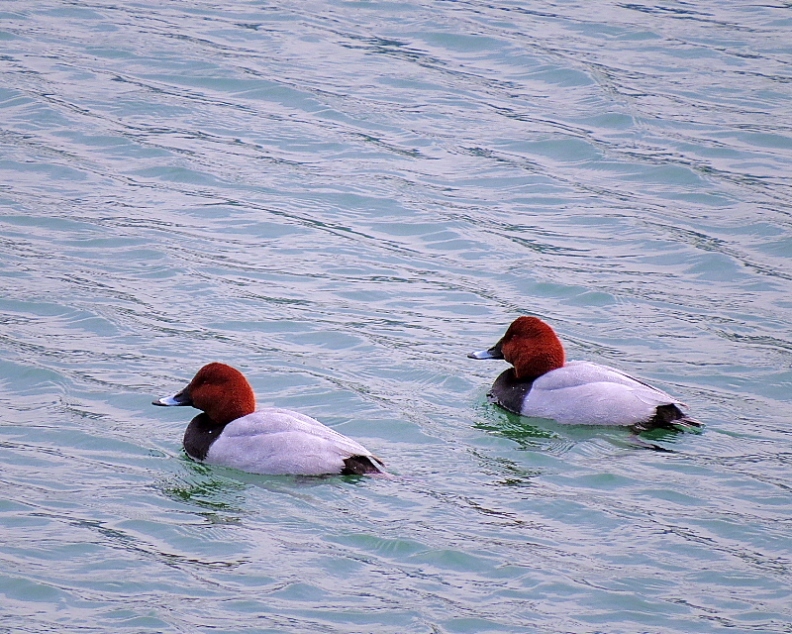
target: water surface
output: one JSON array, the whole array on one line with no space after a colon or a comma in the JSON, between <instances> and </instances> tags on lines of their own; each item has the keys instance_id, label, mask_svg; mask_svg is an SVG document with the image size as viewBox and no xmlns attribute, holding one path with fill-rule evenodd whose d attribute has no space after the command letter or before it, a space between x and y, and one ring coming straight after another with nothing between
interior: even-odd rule
<instances>
[{"instance_id":1,"label":"water surface","mask_svg":"<svg viewBox=\"0 0 792 634\"><path fill-rule=\"evenodd\" d=\"M0 15L0 478L0 630L19 632L790 632L792 628L791 488L792 286L792 17L788 4L380 2L73 3L5 2ZM518 314L538 314L559 331L569 355L619 367L681 397L707 426L701 434L654 434L651 439L676 453L640 451L622 430L577 428L511 416L486 402L486 389L504 365L467 360L465 353L492 345ZM184 457L179 443L191 411L153 408L150 400L180 389L203 362L230 362L248 375L262 404L295 408L364 443L387 461L395 480L270 478L197 465Z\"/></svg>"}]
</instances>

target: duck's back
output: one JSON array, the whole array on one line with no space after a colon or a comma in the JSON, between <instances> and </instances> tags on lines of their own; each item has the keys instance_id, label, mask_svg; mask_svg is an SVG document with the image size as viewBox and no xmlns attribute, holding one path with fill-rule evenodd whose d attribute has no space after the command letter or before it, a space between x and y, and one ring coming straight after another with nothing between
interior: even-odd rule
<instances>
[{"instance_id":1,"label":"duck's back","mask_svg":"<svg viewBox=\"0 0 792 634\"><path fill-rule=\"evenodd\" d=\"M230 422L210 447L206 455L206 462L260 474L277 475L295 474L306 475L319 475L350 472L348 462L357 464L356 457L363 457L376 467L377 459L362 445L331 429L312 418L294 411L278 408L266 408Z\"/></svg>"},{"instance_id":2,"label":"duck's back","mask_svg":"<svg viewBox=\"0 0 792 634\"><path fill-rule=\"evenodd\" d=\"M502 375L493 387L493 396L506 408L526 416L552 419L564 424L593 425L635 425L649 421L656 416L658 407L665 405L683 405L668 394L615 369L587 362L572 361L537 378L532 382L517 382ZM511 403L504 402L507 393L511 395Z\"/></svg>"}]
</instances>

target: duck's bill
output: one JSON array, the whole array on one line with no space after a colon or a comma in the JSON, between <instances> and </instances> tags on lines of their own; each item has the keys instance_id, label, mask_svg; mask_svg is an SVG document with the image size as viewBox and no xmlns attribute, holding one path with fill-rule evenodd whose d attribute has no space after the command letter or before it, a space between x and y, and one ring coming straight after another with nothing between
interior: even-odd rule
<instances>
[{"instance_id":1,"label":"duck's bill","mask_svg":"<svg viewBox=\"0 0 792 634\"><path fill-rule=\"evenodd\" d=\"M192 401L185 389L184 390L174 395L165 397L152 401L152 404L160 406L188 406L192 405Z\"/></svg>"},{"instance_id":2,"label":"duck's bill","mask_svg":"<svg viewBox=\"0 0 792 634\"><path fill-rule=\"evenodd\" d=\"M467 354L468 358L477 359L503 359L503 355L500 349L500 346L497 345L487 350L474 352Z\"/></svg>"}]
</instances>

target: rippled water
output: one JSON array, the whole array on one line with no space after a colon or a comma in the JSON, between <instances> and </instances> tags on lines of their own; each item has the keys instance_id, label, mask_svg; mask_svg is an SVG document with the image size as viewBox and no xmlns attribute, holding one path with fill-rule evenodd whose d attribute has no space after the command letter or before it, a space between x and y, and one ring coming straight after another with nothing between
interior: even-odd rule
<instances>
[{"instance_id":1,"label":"rippled water","mask_svg":"<svg viewBox=\"0 0 792 634\"><path fill-rule=\"evenodd\" d=\"M789 3L317 2L136 3L56 2L7 1L0 8L0 522L0 630L19 632L792 632L792 437L790 433L792 368L792 16ZM494 343L512 319L526 312L544 317L558 329L571 356L618 366L680 396L707 426L701 434L654 435L676 454L638 450L621 430L574 428L511 416L486 403L486 389L504 365L468 360L465 353ZM174 392L209 360L224 360L248 373L262 403L296 408L365 443L399 476L393 480L268 478L194 464L182 455L179 440L191 412L153 408L151 398Z\"/></svg>"}]
</instances>

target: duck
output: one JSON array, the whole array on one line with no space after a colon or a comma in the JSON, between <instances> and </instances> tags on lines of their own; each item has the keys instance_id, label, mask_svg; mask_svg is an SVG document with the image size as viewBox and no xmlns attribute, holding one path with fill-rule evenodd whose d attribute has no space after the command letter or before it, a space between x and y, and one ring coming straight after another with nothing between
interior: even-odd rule
<instances>
[{"instance_id":1,"label":"duck","mask_svg":"<svg viewBox=\"0 0 792 634\"><path fill-rule=\"evenodd\" d=\"M562 424L610 426L627 426L638 432L661 428L672 429L702 427L702 423L686 414L687 405L663 391L617 369L585 361L567 361L563 344L551 326L537 317L521 316L510 325L502 338L489 349L468 354L471 359L502 359L513 365L497 377L488 394L489 398L504 409L523 416L550 419Z\"/></svg>"},{"instance_id":2,"label":"duck","mask_svg":"<svg viewBox=\"0 0 792 634\"><path fill-rule=\"evenodd\" d=\"M242 372L224 363L214 362L203 366L184 389L173 395L154 400L153 404L159 406L192 406L201 411L187 426L182 443L188 456L199 462L228 467L256 474L308 476L343 475L372 475L385 473L384 463L361 444L339 433L310 417L292 410L274 407L256 410L255 392Z\"/></svg>"}]
</instances>

